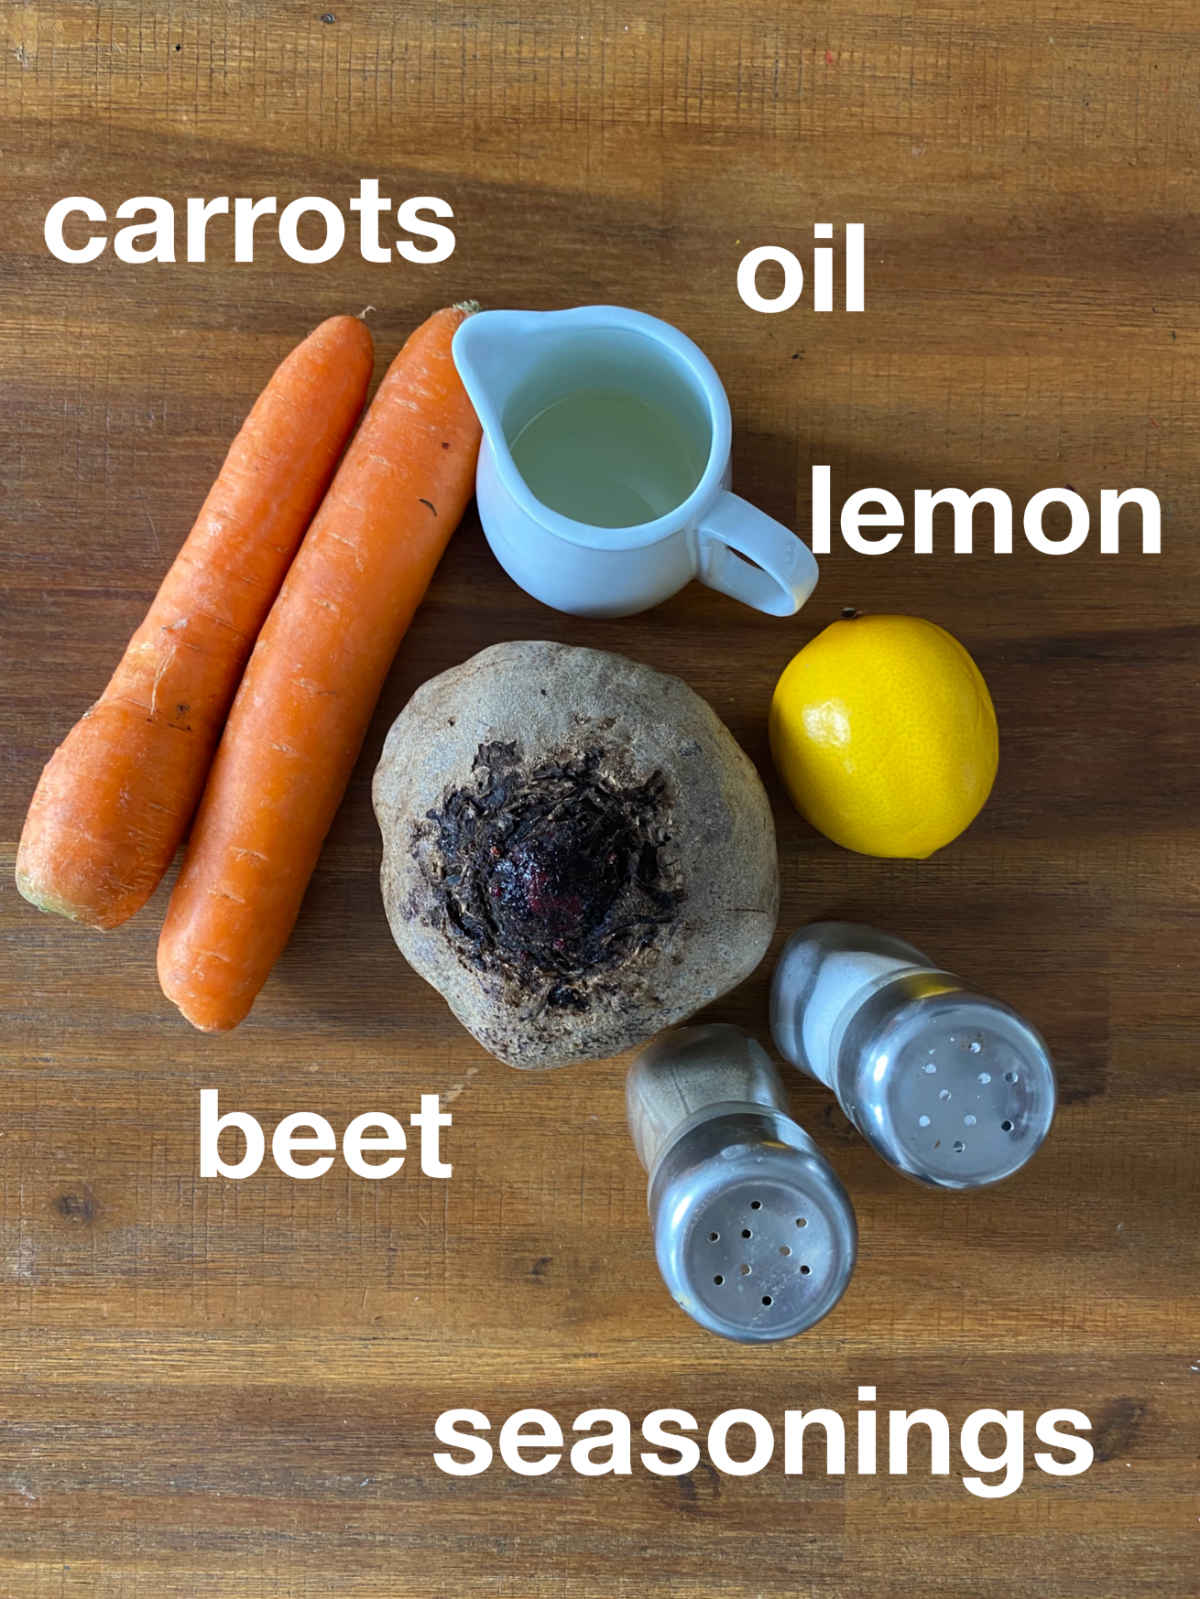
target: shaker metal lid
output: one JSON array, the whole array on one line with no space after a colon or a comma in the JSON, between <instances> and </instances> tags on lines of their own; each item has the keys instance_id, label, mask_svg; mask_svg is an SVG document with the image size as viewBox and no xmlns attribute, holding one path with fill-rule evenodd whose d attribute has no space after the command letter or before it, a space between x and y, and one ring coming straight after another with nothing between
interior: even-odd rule
<instances>
[{"instance_id":1,"label":"shaker metal lid","mask_svg":"<svg viewBox=\"0 0 1200 1599\"><path fill-rule=\"evenodd\" d=\"M852 1205L835 1173L804 1133L784 1117L768 1113L764 1116L730 1115L715 1118L680 1141L656 1175L651 1196L659 1269L675 1301L699 1324L724 1337L741 1342L768 1342L788 1338L811 1327L834 1307L847 1286L856 1257L857 1233Z\"/></svg>"},{"instance_id":2,"label":"shaker metal lid","mask_svg":"<svg viewBox=\"0 0 1200 1599\"><path fill-rule=\"evenodd\" d=\"M846 1084L847 1113L882 1157L919 1182L946 1189L967 1189L996 1182L1017 1172L1036 1152L1051 1127L1056 1101L1055 1077L1045 1045L1029 1023L998 1001L962 991L911 999L897 1007L889 994L880 994L864 1008L880 1022L873 1032L869 1015L850 1025L863 1044L854 1082Z\"/></svg>"}]
</instances>

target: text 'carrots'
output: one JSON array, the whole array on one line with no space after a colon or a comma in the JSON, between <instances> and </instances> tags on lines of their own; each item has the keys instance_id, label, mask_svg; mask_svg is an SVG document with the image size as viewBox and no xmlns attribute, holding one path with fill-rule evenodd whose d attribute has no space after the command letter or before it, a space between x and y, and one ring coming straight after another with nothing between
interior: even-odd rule
<instances>
[{"instance_id":1,"label":"text 'carrots'","mask_svg":"<svg viewBox=\"0 0 1200 1599\"><path fill-rule=\"evenodd\" d=\"M324 322L284 360L249 413L187 538L105 691L54 753L40 778L21 837L15 873L20 892L38 907L105 930L121 924L145 903L163 876L193 814L245 662L365 400L373 363L372 339L359 319L339 315Z\"/></svg>"},{"instance_id":2,"label":"text 'carrots'","mask_svg":"<svg viewBox=\"0 0 1200 1599\"><path fill-rule=\"evenodd\" d=\"M439 310L413 334L393 362L306 537L257 641L216 756L160 938L157 967L163 991L195 1026L215 1032L243 1020L289 937L321 847L343 795L389 667L472 492L481 430L451 358L451 336L473 306Z\"/></svg>"}]
</instances>

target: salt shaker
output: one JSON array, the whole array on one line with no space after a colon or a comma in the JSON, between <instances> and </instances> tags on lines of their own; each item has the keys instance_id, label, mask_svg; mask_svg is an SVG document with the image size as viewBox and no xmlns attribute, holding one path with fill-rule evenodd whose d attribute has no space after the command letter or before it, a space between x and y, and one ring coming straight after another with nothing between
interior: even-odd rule
<instances>
[{"instance_id":1,"label":"salt shaker","mask_svg":"<svg viewBox=\"0 0 1200 1599\"><path fill-rule=\"evenodd\" d=\"M663 1035L636 1059L627 1078L627 1117L639 1158L649 1174L648 1198L659 1269L674 1299L698 1324L731 1340L754 1343L782 1340L807 1329L832 1309L845 1289L855 1262L857 1231L851 1203L835 1173L805 1132L787 1116L781 1077L761 1046L734 1026L713 1024L681 1028Z\"/></svg>"},{"instance_id":2,"label":"salt shaker","mask_svg":"<svg viewBox=\"0 0 1200 1599\"><path fill-rule=\"evenodd\" d=\"M774 1043L784 1058L835 1091L849 1120L886 1161L915 1180L944 1189L966 1189L993 1183L1016 1172L1034 1155L1050 1128L1056 1101L1055 1077L1046 1046L1034 1028L1002 1002L977 994L904 941L882 932L852 923L822 922L803 927L786 944L772 981L771 1022Z\"/></svg>"}]
</instances>

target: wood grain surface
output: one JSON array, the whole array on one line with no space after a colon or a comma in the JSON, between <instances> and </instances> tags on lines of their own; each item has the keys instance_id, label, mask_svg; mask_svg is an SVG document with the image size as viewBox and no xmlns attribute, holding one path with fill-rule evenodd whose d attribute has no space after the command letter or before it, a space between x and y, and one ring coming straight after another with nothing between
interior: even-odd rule
<instances>
[{"instance_id":1,"label":"wood grain surface","mask_svg":"<svg viewBox=\"0 0 1200 1599\"><path fill-rule=\"evenodd\" d=\"M0 601L3 608L0 1218L0 1593L13 1599L382 1599L474 1595L1127 1599L1200 1594L1200 1374L1197 646L1199 14L1177 0L876 4L483 4L249 0L198 7L10 1L0 12ZM735 485L772 513L805 528L810 463L830 462L836 490L1002 486L1018 505L1041 487L1152 487L1164 504L1162 556L1073 554L831 556L801 617L771 622L695 585L651 615L586 624L538 607L503 577L469 513L397 662L290 947L247 1025L224 1039L195 1036L159 996L153 969L163 893L123 931L93 935L35 913L12 888L14 842L41 763L101 686L183 536L247 404L282 353L323 316L368 305L381 359L430 308L467 293L496 306L626 302L675 321L708 351L728 386L736 421ZM861 1265L841 1308L799 1341L752 1351L704 1335L665 1296L652 1259L642 1176L623 1125L621 1062L525 1076L487 1058L393 950L380 903L369 780L385 731L417 684L489 643L530 636L602 645L679 673L713 704L762 769L776 808L784 886L781 930L832 912L889 926L1037 1020L1058 1059L1065 1103L1042 1157L997 1191L945 1198L910 1187L872 1156L817 1085L794 1081L793 1108L835 1163L859 1209ZM926 614L962 637L990 680L1002 729L1001 777L977 826L925 863L866 860L828 846L792 813L768 767L764 709L782 664L844 605ZM518 1479L502 1469L455 1482L433 1468L433 1418L447 1406L548 1407L567 1425L586 1407L722 1409L830 1406L852 1419L860 1383L877 1387L880 1407L940 1406L955 1426L975 1407L1080 1407L1094 1420L1095 1466L985 1504L916 1454L909 1477L726 1476ZM228 240L207 264L62 266L41 241L45 210L61 196L324 194L344 206L362 176L453 203L459 247L444 265L294 264L265 239L254 265L233 265ZM200 1087L272 1124L289 1110L409 1112L423 1090L451 1100L453 1179L199 1181L196 1128ZM753 243L807 247L814 220L867 224L866 314L753 315L736 297L735 267ZM764 1035L770 963L712 1013Z\"/></svg>"}]
</instances>

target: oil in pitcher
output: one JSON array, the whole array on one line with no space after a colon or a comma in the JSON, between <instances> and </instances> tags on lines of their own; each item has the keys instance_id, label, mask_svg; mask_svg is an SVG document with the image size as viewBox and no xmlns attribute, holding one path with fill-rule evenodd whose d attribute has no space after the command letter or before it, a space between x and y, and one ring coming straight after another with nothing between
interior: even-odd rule
<instances>
[{"instance_id":1,"label":"oil in pitcher","mask_svg":"<svg viewBox=\"0 0 1200 1599\"><path fill-rule=\"evenodd\" d=\"M792 531L729 490L732 422L727 396L710 361L679 329L631 308L599 305L560 311L481 311L465 320L454 336L454 361L483 427L475 498L487 542L510 577L535 598L566 613L598 617L632 616L670 598L694 578L770 616L792 616L810 593L819 575L812 553Z\"/></svg>"},{"instance_id":2,"label":"oil in pitcher","mask_svg":"<svg viewBox=\"0 0 1200 1599\"><path fill-rule=\"evenodd\" d=\"M581 387L554 400L525 423L509 444L515 465L536 499L561 515L596 528L624 528L656 520L684 502L696 487L704 470L706 449L668 409L632 393L615 388Z\"/></svg>"}]
</instances>

